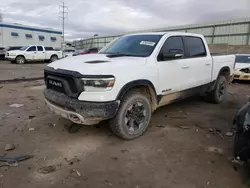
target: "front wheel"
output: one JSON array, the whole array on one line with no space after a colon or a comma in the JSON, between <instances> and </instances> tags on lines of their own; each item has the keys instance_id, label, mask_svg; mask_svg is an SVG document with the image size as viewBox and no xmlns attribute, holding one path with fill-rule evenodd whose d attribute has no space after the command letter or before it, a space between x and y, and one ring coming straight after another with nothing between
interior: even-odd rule
<instances>
[{"instance_id":1,"label":"front wheel","mask_svg":"<svg viewBox=\"0 0 250 188\"><path fill-rule=\"evenodd\" d=\"M217 104L221 103L225 98L227 94L227 88L228 84L227 80L224 75L223 77L222 75L220 76L219 76L215 84L215 86L213 90L206 96L206 99L210 102Z\"/></svg>"},{"instance_id":2,"label":"front wheel","mask_svg":"<svg viewBox=\"0 0 250 188\"><path fill-rule=\"evenodd\" d=\"M136 138L140 136L147 130L151 117L152 111L149 99L138 91L130 91L124 98L121 103L120 107L116 115L111 121L111 130L118 136L126 140L131 140Z\"/></svg>"},{"instance_id":3,"label":"front wheel","mask_svg":"<svg viewBox=\"0 0 250 188\"><path fill-rule=\"evenodd\" d=\"M25 62L25 58L23 56L19 56L15 58L17 59L15 60L17 64L24 64Z\"/></svg>"}]
</instances>

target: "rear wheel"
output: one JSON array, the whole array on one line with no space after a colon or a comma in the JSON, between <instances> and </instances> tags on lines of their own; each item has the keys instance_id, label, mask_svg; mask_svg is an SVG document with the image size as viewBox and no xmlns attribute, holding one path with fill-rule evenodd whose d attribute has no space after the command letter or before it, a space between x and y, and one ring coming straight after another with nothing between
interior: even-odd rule
<instances>
[{"instance_id":1,"label":"rear wheel","mask_svg":"<svg viewBox=\"0 0 250 188\"><path fill-rule=\"evenodd\" d=\"M50 59L50 62L54 62L54 61L58 60L58 56L56 55L52 55Z\"/></svg>"},{"instance_id":2,"label":"rear wheel","mask_svg":"<svg viewBox=\"0 0 250 188\"><path fill-rule=\"evenodd\" d=\"M217 104L222 102L225 98L227 94L227 88L228 84L227 80L224 75L223 77L222 75L220 76L219 76L217 80L214 88L206 97L206 99L210 102Z\"/></svg>"},{"instance_id":3,"label":"rear wheel","mask_svg":"<svg viewBox=\"0 0 250 188\"><path fill-rule=\"evenodd\" d=\"M120 107L116 115L111 121L111 130L118 136L124 139L129 140L134 139L140 136L147 130L148 126L151 116L152 111L149 99L138 91L130 91L124 98L121 103Z\"/></svg>"},{"instance_id":4,"label":"rear wheel","mask_svg":"<svg viewBox=\"0 0 250 188\"><path fill-rule=\"evenodd\" d=\"M22 56L17 56L15 62L18 64L24 64L25 62L25 58Z\"/></svg>"}]
</instances>

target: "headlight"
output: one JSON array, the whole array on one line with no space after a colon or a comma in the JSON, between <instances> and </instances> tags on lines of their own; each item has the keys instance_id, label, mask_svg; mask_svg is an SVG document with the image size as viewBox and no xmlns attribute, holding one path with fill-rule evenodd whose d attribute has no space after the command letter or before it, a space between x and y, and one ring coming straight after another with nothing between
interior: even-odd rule
<instances>
[{"instance_id":1,"label":"headlight","mask_svg":"<svg viewBox=\"0 0 250 188\"><path fill-rule=\"evenodd\" d=\"M113 77L111 78L81 78L82 83L83 81L84 87L84 91L108 91L112 89L114 85L115 81L115 78Z\"/></svg>"}]
</instances>

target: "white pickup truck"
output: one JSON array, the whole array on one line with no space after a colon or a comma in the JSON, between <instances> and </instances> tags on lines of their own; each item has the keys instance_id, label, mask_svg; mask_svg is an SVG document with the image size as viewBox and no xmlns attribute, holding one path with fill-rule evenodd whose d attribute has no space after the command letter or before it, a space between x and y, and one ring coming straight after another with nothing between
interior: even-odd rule
<instances>
[{"instance_id":1,"label":"white pickup truck","mask_svg":"<svg viewBox=\"0 0 250 188\"><path fill-rule=\"evenodd\" d=\"M232 74L234 67L235 55L216 56L212 57L205 39L202 35L176 32L160 33L145 33L126 35L119 38L112 42L101 50L98 54L90 54L83 56L71 57L54 62L48 65L45 69L45 76L46 88L44 92L47 105L54 112L70 120L75 123L88 125L95 124L103 120L111 119L110 126L112 131L118 136L124 139L132 139L136 138L144 133L148 127L152 112L160 107L192 95L202 95L208 100L214 103L219 103L223 101L226 95L228 82Z\"/></svg>"},{"instance_id":2,"label":"white pickup truck","mask_svg":"<svg viewBox=\"0 0 250 188\"><path fill-rule=\"evenodd\" d=\"M18 50L7 51L5 55L5 59L10 60L12 63L23 64L28 61L48 61L52 62L62 58L62 51L54 51L52 47L48 47L31 45L32 46L25 46Z\"/></svg>"}]
</instances>

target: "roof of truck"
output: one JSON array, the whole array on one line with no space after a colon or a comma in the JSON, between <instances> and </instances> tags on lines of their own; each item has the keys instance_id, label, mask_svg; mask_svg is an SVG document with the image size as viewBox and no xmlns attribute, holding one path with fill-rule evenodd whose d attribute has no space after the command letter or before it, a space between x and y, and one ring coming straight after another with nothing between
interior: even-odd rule
<instances>
[{"instance_id":1,"label":"roof of truck","mask_svg":"<svg viewBox=\"0 0 250 188\"><path fill-rule=\"evenodd\" d=\"M170 34L179 35L194 36L201 36L203 35L193 33L179 32L142 32L140 33L136 33L126 34L126 36L131 35L161 35Z\"/></svg>"}]
</instances>

